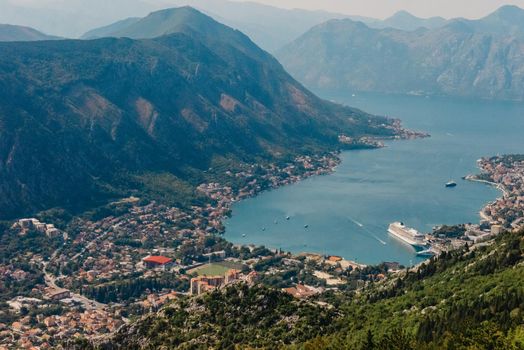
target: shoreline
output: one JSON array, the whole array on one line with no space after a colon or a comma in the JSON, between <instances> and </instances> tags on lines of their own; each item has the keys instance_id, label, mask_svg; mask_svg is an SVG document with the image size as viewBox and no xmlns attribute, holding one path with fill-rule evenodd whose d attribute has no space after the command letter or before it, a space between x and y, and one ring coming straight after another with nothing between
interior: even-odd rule
<instances>
[{"instance_id":1,"label":"shoreline","mask_svg":"<svg viewBox=\"0 0 524 350\"><path fill-rule=\"evenodd\" d=\"M502 183L498 183L478 178L476 177L481 175L466 175L463 179L468 181L481 183L495 188L501 192L503 196L498 196L495 200L487 202L486 203L479 212L479 224L481 225L485 222L492 224L498 222L495 216L490 215L488 209L499 201L503 201L511 196L510 190L503 185ZM347 151L352 151L350 150L344 150L344 151L336 153L336 157L338 161L337 165L329 169L330 170L325 169L323 175L331 174L337 171L338 166L342 160L341 153ZM304 253L299 250L295 250L292 255ZM320 255L329 256L328 252L326 251L323 253L317 253ZM304 180L311 176L307 176L300 178L297 182ZM246 245L250 245L250 243L243 242L241 243L237 241L237 244ZM481 170L483 169L479 164L478 166ZM276 186L275 188L282 187L280 186ZM269 247L267 248L274 249L278 249ZM225 236L226 240L229 239ZM429 258L424 260L425 261L429 259Z\"/></svg>"},{"instance_id":2,"label":"shoreline","mask_svg":"<svg viewBox=\"0 0 524 350\"><path fill-rule=\"evenodd\" d=\"M419 139L423 139L431 137L429 133L410 130L402 127L400 119L394 119L391 127L396 133L395 135L378 137L370 136L363 136L358 139L353 140L343 135L339 135L340 148L333 151L327 152L323 155L315 155L311 156L301 155L296 157L293 166L295 166L301 162L314 160L318 162L331 159L334 162L323 167L310 168L302 174L298 175L286 182L278 183L273 183L270 187L256 191L248 194L240 192L230 200L230 205L249 198L253 198L264 192L274 190L288 185L292 185L313 177L334 174L342 161L341 154L345 152L367 150L377 150L387 147L383 142L390 141L409 141ZM226 186L228 185L216 184L220 186ZM200 186L210 184L201 184ZM227 216L222 219L227 219Z\"/></svg>"},{"instance_id":3,"label":"shoreline","mask_svg":"<svg viewBox=\"0 0 524 350\"><path fill-rule=\"evenodd\" d=\"M305 180L316 177L334 174L338 169L342 161L342 153L354 151L369 150L378 150L385 147L385 145L369 144L365 145L360 143L361 148L344 148L328 153L336 160L334 165L327 167L314 169L298 177L293 181L273 186L250 195L244 196L238 195L233 198L229 204L230 216L226 216L221 219L223 224L229 219L232 214L232 206L237 203L241 202L242 200L255 198L261 194L275 190L290 185L297 184ZM374 142L397 141L409 141L419 139L424 139L432 136L428 133L412 131L406 129L400 128L397 135L390 137L372 138L374 139L365 138L369 143L370 139ZM298 250L295 252L289 252L293 255L309 254L323 256L338 256L324 252L307 252ZM341 256L345 261L360 267L377 265L386 261L374 263L359 263ZM226 237L225 228L221 235L229 242L244 246L257 245L253 243L235 243ZM261 243L261 245L271 250L278 250L278 247L271 247ZM414 258L420 257L415 254ZM340 143L347 146L345 142ZM422 262L427 261L429 257Z\"/></svg>"},{"instance_id":4,"label":"shoreline","mask_svg":"<svg viewBox=\"0 0 524 350\"><path fill-rule=\"evenodd\" d=\"M507 197L509 195L509 191L501 184L489 181L476 178L475 175L469 175L464 178L466 181L481 183L487 185L488 185L497 189L503 193L503 198Z\"/></svg>"},{"instance_id":5,"label":"shoreline","mask_svg":"<svg viewBox=\"0 0 524 350\"><path fill-rule=\"evenodd\" d=\"M482 183L494 187L504 194L493 201L486 204L481 211L481 218L493 224L503 228L517 230L523 227L524 219L524 156L519 154L480 158L477 163L482 172L477 175L468 175L465 179L471 181Z\"/></svg>"},{"instance_id":6,"label":"shoreline","mask_svg":"<svg viewBox=\"0 0 524 350\"><path fill-rule=\"evenodd\" d=\"M491 222L495 219L486 213L485 210L491 205L492 205L498 201L507 198L509 195L509 191L501 184L490 181L476 178L479 175L474 175L470 174L464 178L466 181L478 183L486 185L494 188L498 190L502 193L502 197L497 197L495 200L487 202L481 209L479 212L479 214L481 221L487 221ZM478 168L483 170L480 167Z\"/></svg>"}]
</instances>

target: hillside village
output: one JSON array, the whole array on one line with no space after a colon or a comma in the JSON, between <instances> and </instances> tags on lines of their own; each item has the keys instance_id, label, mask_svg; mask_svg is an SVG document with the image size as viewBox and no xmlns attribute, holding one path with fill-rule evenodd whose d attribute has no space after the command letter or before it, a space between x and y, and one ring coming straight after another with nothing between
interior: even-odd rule
<instances>
[{"instance_id":1,"label":"hillside village","mask_svg":"<svg viewBox=\"0 0 524 350\"><path fill-rule=\"evenodd\" d=\"M503 196L492 203L488 204L482 211L483 218L493 225L499 225L505 229L517 231L524 226L524 157L511 155L480 159L478 163L483 172L480 176L471 178L474 180L484 181L497 187L503 192Z\"/></svg>"},{"instance_id":2,"label":"hillside village","mask_svg":"<svg viewBox=\"0 0 524 350\"><path fill-rule=\"evenodd\" d=\"M310 298L329 290L342 290L359 288L371 282L386 279L388 274L402 271L402 266L392 262L373 267L369 267L345 260L341 257L304 253L296 256L290 253L253 246L236 246L223 240L220 235L224 230L222 221L230 212L232 203L266 189L297 181L304 177L331 172L339 162L335 156L316 158L298 157L295 164L282 168L270 164L261 177L259 168L256 175L248 168L244 171L227 175L247 179L246 186L237 190L217 183L202 184L197 189L211 200L205 207L192 206L189 210L170 207L153 202L143 205L139 198L129 198L112 205L115 215L95 220L76 218L63 230L34 218L19 220L12 225L11 232L19 237L42 237L54 243L57 249L47 257L37 254L27 253L24 261L40 273L40 278L12 265L2 265L1 270L3 275L20 283L37 277L37 282L32 289L5 301L9 308L9 314L0 315L9 323L0 323L0 336L3 344L28 348L34 347L50 348L71 337L98 337L112 332L134 315L157 309L171 300L204 293L238 283L261 284L276 287L298 299ZM465 234L473 243L480 242L508 229L518 229L522 220L510 218L522 217L524 166L523 160L509 157L498 157L479 161L484 175L475 179L494 183L504 191L504 198L488 205L484 210L485 219L480 224L465 228ZM456 249L460 245L443 245L441 250ZM488 231L482 231L488 218Z\"/></svg>"},{"instance_id":3,"label":"hillside village","mask_svg":"<svg viewBox=\"0 0 524 350\"><path fill-rule=\"evenodd\" d=\"M9 312L0 316L9 323L0 323L0 343L14 346L50 348L71 337L96 337L112 332L132 315L157 308L172 299L190 294L199 294L234 283L257 283L262 275L284 273L287 267L275 268L288 253L273 251L260 247L233 246L219 237L224 230L222 220L229 214L232 203L265 190L298 181L302 178L331 172L339 161L334 153L328 156L297 158L294 163L282 168L272 165L265 167L249 166L243 171L228 176L245 179L246 186L238 189L216 183L203 184L197 189L211 201L203 207L194 206L188 209L169 207L152 202L144 204L137 198L132 197L109 205L115 214L96 220L76 218L62 230L34 218L17 220L10 229L11 236L29 239L46 240L57 249L46 256L29 252L19 259L34 268L34 276L14 265L1 265L2 274L20 283L35 283L33 288L6 300ZM218 266L222 272L217 275L199 275L200 270Z\"/></svg>"}]
</instances>

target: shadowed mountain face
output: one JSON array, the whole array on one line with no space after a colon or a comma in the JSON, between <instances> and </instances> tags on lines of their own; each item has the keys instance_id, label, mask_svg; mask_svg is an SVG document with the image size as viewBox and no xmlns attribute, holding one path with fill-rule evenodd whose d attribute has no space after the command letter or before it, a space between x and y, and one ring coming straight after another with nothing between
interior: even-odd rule
<instances>
[{"instance_id":1,"label":"shadowed mountain face","mask_svg":"<svg viewBox=\"0 0 524 350\"><path fill-rule=\"evenodd\" d=\"M362 91L372 91L394 93L408 93L413 92L486 98L524 100L524 42L522 37L524 21L519 21L524 11L516 7L505 7L489 16L478 21L454 20L442 27L433 30L423 29L408 32L391 29L372 29L363 24L347 20L335 20L316 27L276 54L292 75L309 87L320 88L345 88Z\"/></svg>"},{"instance_id":2,"label":"shadowed mountain face","mask_svg":"<svg viewBox=\"0 0 524 350\"><path fill-rule=\"evenodd\" d=\"M47 35L32 28L20 26L4 24L0 24L0 41L4 42L17 41L30 41L51 40L55 40L59 38Z\"/></svg>"},{"instance_id":3,"label":"shadowed mountain face","mask_svg":"<svg viewBox=\"0 0 524 350\"><path fill-rule=\"evenodd\" d=\"M183 8L170 13L160 12L151 15L152 22L142 21L136 26L137 34L150 23L162 23L162 18L170 18L177 26L158 29L152 34L173 33L153 40L105 39L87 41L56 41L27 43L1 43L0 70L0 212L4 218L56 206L80 208L87 203L100 202L131 186L126 180L129 174L170 173L190 182L199 180L191 176L209 168L215 158L224 157L232 161L275 160L302 152L324 151L337 148L338 135L391 134L391 130L383 127L391 121L381 118L376 118L359 111L320 100L291 78L276 60L255 45L243 34L222 25L193 9Z\"/></svg>"}]
</instances>

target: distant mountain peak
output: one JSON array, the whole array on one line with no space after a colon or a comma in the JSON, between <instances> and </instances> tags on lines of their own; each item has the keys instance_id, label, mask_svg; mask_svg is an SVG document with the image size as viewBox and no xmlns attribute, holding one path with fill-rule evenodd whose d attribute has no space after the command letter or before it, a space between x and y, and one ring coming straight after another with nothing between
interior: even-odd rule
<instances>
[{"instance_id":1,"label":"distant mountain peak","mask_svg":"<svg viewBox=\"0 0 524 350\"><path fill-rule=\"evenodd\" d=\"M207 20L211 23L216 21L212 18L191 6L182 6L180 7L169 8L150 12L146 17L133 17L122 20L109 25L92 30L84 34L81 38L90 39L104 37L120 37L143 38L150 38L170 34L179 30L181 26L194 24L198 26Z\"/></svg>"},{"instance_id":2,"label":"distant mountain peak","mask_svg":"<svg viewBox=\"0 0 524 350\"><path fill-rule=\"evenodd\" d=\"M503 5L505 6L501 6L497 11L496 9L495 13L516 13L516 12L520 13L524 13L524 9L523 9L516 5Z\"/></svg>"},{"instance_id":3,"label":"distant mountain peak","mask_svg":"<svg viewBox=\"0 0 524 350\"><path fill-rule=\"evenodd\" d=\"M275 60L251 41L245 34L221 23L204 13L190 6L183 6L155 11L144 17L136 20L131 20L129 25L121 27L117 23L113 25L117 29L114 31L105 31L104 36L109 37L125 37L135 39L150 39L173 34L183 34L192 37L198 37L199 40L211 46L215 45L219 43L233 46L241 52L257 60L261 57L268 58L276 64Z\"/></svg>"},{"instance_id":4,"label":"distant mountain peak","mask_svg":"<svg viewBox=\"0 0 524 350\"><path fill-rule=\"evenodd\" d=\"M204 16L209 17L202 12L191 6L187 5L185 6L175 7L163 9L151 12L148 16L167 16L164 18L167 18L172 15L180 15L185 14L196 15L200 15Z\"/></svg>"},{"instance_id":5,"label":"distant mountain peak","mask_svg":"<svg viewBox=\"0 0 524 350\"><path fill-rule=\"evenodd\" d=\"M409 12L405 10L402 10L395 13L395 14L388 18L391 18L389 19L396 18L408 18L417 19L419 18Z\"/></svg>"},{"instance_id":6,"label":"distant mountain peak","mask_svg":"<svg viewBox=\"0 0 524 350\"><path fill-rule=\"evenodd\" d=\"M152 38L175 33L183 30L189 28L202 32L209 31L210 29L215 30L219 27L222 28L229 28L219 23L209 16L190 6L183 6L155 11L144 17L130 22L128 26L121 28L112 33L109 33L107 36L138 38Z\"/></svg>"},{"instance_id":7,"label":"distant mountain peak","mask_svg":"<svg viewBox=\"0 0 524 350\"><path fill-rule=\"evenodd\" d=\"M507 21L520 21L524 19L524 9L521 8L515 5L506 5L501 7L493 13L484 18L488 19L491 18L496 18L501 19Z\"/></svg>"},{"instance_id":8,"label":"distant mountain peak","mask_svg":"<svg viewBox=\"0 0 524 350\"><path fill-rule=\"evenodd\" d=\"M60 38L45 34L33 28L25 26L6 24L0 24L0 41L30 41L53 40L59 39Z\"/></svg>"},{"instance_id":9,"label":"distant mountain peak","mask_svg":"<svg viewBox=\"0 0 524 350\"><path fill-rule=\"evenodd\" d=\"M418 17L407 11L403 10L397 12L392 16L388 18L381 22L376 23L373 27L382 28L390 27L393 28L408 31L412 31L416 30L420 28L426 28L430 29L437 28L443 26L446 22L445 18L440 17L422 18Z\"/></svg>"}]
</instances>

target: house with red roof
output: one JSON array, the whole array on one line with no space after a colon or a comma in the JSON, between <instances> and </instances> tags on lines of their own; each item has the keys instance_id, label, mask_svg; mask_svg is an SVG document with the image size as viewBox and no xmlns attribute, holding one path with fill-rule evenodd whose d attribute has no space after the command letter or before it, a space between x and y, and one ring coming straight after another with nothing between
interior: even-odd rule
<instances>
[{"instance_id":1,"label":"house with red roof","mask_svg":"<svg viewBox=\"0 0 524 350\"><path fill-rule=\"evenodd\" d=\"M161 268L166 269L170 267L174 264L173 259L167 257L161 256L149 256L143 259L144 265L148 268Z\"/></svg>"}]
</instances>

